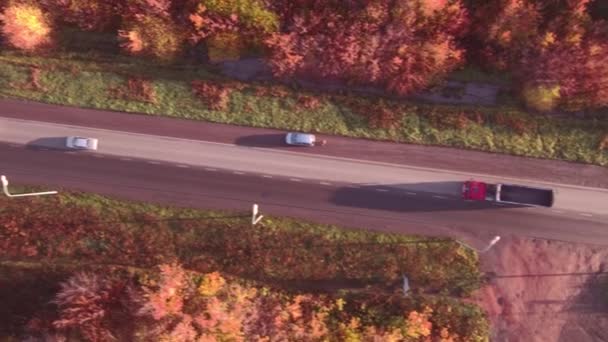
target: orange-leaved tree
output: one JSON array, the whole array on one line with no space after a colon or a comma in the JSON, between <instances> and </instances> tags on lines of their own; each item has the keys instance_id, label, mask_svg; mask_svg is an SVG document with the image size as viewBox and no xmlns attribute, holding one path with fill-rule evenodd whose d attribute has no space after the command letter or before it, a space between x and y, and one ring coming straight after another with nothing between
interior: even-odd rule
<instances>
[{"instance_id":1,"label":"orange-leaved tree","mask_svg":"<svg viewBox=\"0 0 608 342\"><path fill-rule=\"evenodd\" d=\"M34 1L10 1L0 16L2 23L2 32L8 43L16 48L27 51L34 51L44 47L50 46L52 42L51 33L52 35L52 21L49 15Z\"/></svg>"}]
</instances>

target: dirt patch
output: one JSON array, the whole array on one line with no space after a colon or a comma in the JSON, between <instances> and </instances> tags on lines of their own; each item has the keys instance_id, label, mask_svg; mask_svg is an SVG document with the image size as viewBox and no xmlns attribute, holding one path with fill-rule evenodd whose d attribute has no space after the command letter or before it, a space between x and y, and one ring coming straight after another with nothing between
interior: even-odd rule
<instances>
[{"instance_id":1,"label":"dirt patch","mask_svg":"<svg viewBox=\"0 0 608 342\"><path fill-rule=\"evenodd\" d=\"M493 341L509 342L518 341L532 342L537 341L608 341L608 330L601 328L608 326L608 308L605 301L608 290L606 275L608 268L608 248L580 244L521 238L505 238L492 250L482 256L482 267L490 276L489 285L476 294L476 299L487 311L493 327Z\"/></svg>"}]
</instances>

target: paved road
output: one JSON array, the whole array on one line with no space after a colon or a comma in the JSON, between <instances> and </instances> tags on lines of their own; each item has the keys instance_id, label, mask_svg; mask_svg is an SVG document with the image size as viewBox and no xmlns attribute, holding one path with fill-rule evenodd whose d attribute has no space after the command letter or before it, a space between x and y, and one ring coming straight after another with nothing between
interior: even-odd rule
<instances>
[{"instance_id":1,"label":"paved road","mask_svg":"<svg viewBox=\"0 0 608 342\"><path fill-rule=\"evenodd\" d=\"M305 179L294 181L289 177L250 173L236 175L231 171L215 170L189 165L178 167L170 163L153 163L132 159L123 160L109 156L84 153L72 154L60 151L50 151L0 144L0 154L2 158L2 172L10 175L10 183L39 184L46 185L49 190L63 187L112 195L135 200L152 200L156 202L204 208L249 210L252 203L259 203L263 213L308 218L321 222L375 230L432 235L490 237L495 234L513 234L608 245L608 227L604 219L550 212L539 213L537 209L498 207L484 203L466 202L450 198L436 198L437 194L406 191L389 187L375 186L352 187L348 184Z\"/></svg>"},{"instance_id":2,"label":"paved road","mask_svg":"<svg viewBox=\"0 0 608 342\"><path fill-rule=\"evenodd\" d=\"M317 149L290 149L290 151L320 155L346 157L414 166L452 170L468 173L472 172L507 177L524 178L533 180L594 187L608 188L608 168L596 166L549 160L531 159L505 155L439 147L403 144L337 137L331 136L327 146ZM146 115L126 114L117 112L58 106L34 102L11 100L0 100L0 116L107 129L154 135L201 140L255 147L268 147L281 150L281 137L283 132L275 130L208 123L197 121L173 119Z\"/></svg>"},{"instance_id":3,"label":"paved road","mask_svg":"<svg viewBox=\"0 0 608 342\"><path fill-rule=\"evenodd\" d=\"M285 176L295 180L312 180L336 183L352 183L362 185L377 185L413 192L426 192L457 197L459 195L462 180L474 178L494 183L501 182L513 182L524 185L550 187L559 192L553 209L571 211L570 215L608 215L608 190L519 180L512 180L477 174L453 172L433 169L408 167L401 165L291 152L271 149L249 147L124 132L14 119L0 118L0 141L25 145L49 148L64 149L65 137L71 135L93 136L100 139L99 150L96 154L103 154L118 157L129 157L177 164L185 164L233 171L241 173L250 173Z\"/></svg>"},{"instance_id":4,"label":"paved road","mask_svg":"<svg viewBox=\"0 0 608 342\"><path fill-rule=\"evenodd\" d=\"M608 228L605 203L608 203L608 190L565 186L558 186L557 212L539 208L498 207L488 203L461 202L456 196L460 180L465 179L470 175L426 169L264 149L78 127L0 118L0 139L12 143L1 148L2 172L10 175L11 182L57 185L138 199L222 209L243 209L257 201L265 211L275 214L309 218L328 223L339 223L357 227L394 231L452 235L462 233L515 234L593 243L608 243ZM99 153L77 153L60 150L64 137L73 134L96 136L101 139ZM490 181L497 181L492 177L481 177Z\"/></svg>"}]
</instances>

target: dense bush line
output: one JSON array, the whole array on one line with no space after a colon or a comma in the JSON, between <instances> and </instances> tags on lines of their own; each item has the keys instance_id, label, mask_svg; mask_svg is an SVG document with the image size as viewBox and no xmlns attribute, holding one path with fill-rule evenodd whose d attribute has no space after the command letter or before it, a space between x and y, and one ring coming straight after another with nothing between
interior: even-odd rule
<instances>
[{"instance_id":1,"label":"dense bush line","mask_svg":"<svg viewBox=\"0 0 608 342\"><path fill-rule=\"evenodd\" d=\"M400 0L349 1L223 0L6 0L2 5L2 32L8 45L31 53L51 48L59 28L71 25L83 30L110 33L118 37L124 53L153 57L159 61L172 62L187 52L203 60L217 60L237 58L251 50L264 52L277 77L305 76L327 80L336 79L352 84L376 85L396 94L410 94L435 84L467 61L494 70L507 70L515 77L514 88L530 108L544 112L558 108L574 110L602 107L607 105L608 57L608 26L601 0L550 1L546 0Z\"/></svg>"},{"instance_id":2,"label":"dense bush line","mask_svg":"<svg viewBox=\"0 0 608 342\"><path fill-rule=\"evenodd\" d=\"M128 341L343 341L416 341L471 342L488 340L488 325L485 316L478 307L445 297L410 296L406 299L399 293L315 294L271 289L260 284L228 276L219 272L203 273L186 270L179 264L172 263L149 269L124 267L109 265L81 266L46 263L2 262L0 266L0 278L15 285L0 289L3 306L0 313L8 330L0 330L0 337L8 337L53 340L105 341L109 340Z\"/></svg>"}]
</instances>

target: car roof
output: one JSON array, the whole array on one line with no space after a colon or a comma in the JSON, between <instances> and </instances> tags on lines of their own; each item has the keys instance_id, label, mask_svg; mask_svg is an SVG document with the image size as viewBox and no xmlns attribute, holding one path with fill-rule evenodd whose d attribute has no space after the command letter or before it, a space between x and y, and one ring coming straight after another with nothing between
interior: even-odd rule
<instances>
[{"instance_id":1,"label":"car roof","mask_svg":"<svg viewBox=\"0 0 608 342\"><path fill-rule=\"evenodd\" d=\"M295 140L301 142L312 142L316 139L315 138L314 134L305 133L293 132L295 133L291 133L294 139Z\"/></svg>"}]
</instances>

